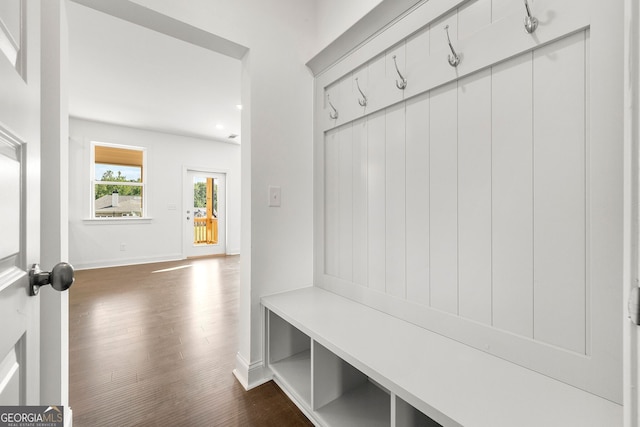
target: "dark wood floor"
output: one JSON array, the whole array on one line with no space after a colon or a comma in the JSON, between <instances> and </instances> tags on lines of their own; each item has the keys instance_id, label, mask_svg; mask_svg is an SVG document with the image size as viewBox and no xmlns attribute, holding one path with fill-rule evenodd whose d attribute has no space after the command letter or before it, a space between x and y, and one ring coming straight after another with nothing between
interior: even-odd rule
<instances>
[{"instance_id":1,"label":"dark wood floor","mask_svg":"<svg viewBox=\"0 0 640 427\"><path fill-rule=\"evenodd\" d=\"M270 382L249 392L244 391L232 374L237 348L237 317L240 257L223 257L123 267L78 271L70 295L70 406L73 411L74 427L115 426L302 426L311 424L275 384Z\"/></svg>"}]
</instances>

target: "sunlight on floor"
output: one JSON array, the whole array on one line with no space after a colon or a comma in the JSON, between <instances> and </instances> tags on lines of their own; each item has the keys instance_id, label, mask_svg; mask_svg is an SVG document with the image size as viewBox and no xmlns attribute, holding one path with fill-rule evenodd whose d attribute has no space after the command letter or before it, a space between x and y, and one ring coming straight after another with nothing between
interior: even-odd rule
<instances>
[{"instance_id":1,"label":"sunlight on floor","mask_svg":"<svg viewBox=\"0 0 640 427\"><path fill-rule=\"evenodd\" d=\"M184 265L171 268L163 269L150 272L152 273L157 273L168 272L183 269L192 267L193 265L189 264L191 265Z\"/></svg>"}]
</instances>

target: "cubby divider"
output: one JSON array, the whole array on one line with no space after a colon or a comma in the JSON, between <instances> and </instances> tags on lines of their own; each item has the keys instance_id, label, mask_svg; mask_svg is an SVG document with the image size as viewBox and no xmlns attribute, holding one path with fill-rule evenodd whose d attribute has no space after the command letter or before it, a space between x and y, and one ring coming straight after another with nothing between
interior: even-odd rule
<instances>
[{"instance_id":1,"label":"cubby divider","mask_svg":"<svg viewBox=\"0 0 640 427\"><path fill-rule=\"evenodd\" d=\"M364 374L318 343L314 341L313 346L313 392L314 398L313 407L319 417L326 425L335 426L389 426L391 418L391 408L390 393L382 388Z\"/></svg>"},{"instance_id":2,"label":"cubby divider","mask_svg":"<svg viewBox=\"0 0 640 427\"><path fill-rule=\"evenodd\" d=\"M440 424L433 420L423 413L415 408L399 397L395 395L395 427L442 427Z\"/></svg>"}]
</instances>

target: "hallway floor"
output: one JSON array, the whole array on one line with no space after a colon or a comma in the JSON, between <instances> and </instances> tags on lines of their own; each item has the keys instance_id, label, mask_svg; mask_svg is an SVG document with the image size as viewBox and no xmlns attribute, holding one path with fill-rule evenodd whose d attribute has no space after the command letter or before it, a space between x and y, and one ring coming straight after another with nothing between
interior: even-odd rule
<instances>
[{"instance_id":1,"label":"hallway floor","mask_svg":"<svg viewBox=\"0 0 640 427\"><path fill-rule=\"evenodd\" d=\"M249 392L245 392L232 374L237 349L238 295L241 257L233 256L80 271L76 272L76 282L70 290L70 406L73 411L74 427L116 426L301 426L312 425L274 383L270 382Z\"/></svg>"}]
</instances>

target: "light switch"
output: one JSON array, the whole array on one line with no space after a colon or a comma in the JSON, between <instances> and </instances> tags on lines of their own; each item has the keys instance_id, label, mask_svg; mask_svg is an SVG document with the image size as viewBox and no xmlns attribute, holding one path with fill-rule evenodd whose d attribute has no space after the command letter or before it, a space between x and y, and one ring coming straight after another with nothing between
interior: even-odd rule
<instances>
[{"instance_id":1,"label":"light switch","mask_svg":"<svg viewBox=\"0 0 640 427\"><path fill-rule=\"evenodd\" d=\"M278 186L269 186L268 189L268 195L269 199L268 204L269 207L280 207L281 205L281 188Z\"/></svg>"}]
</instances>

